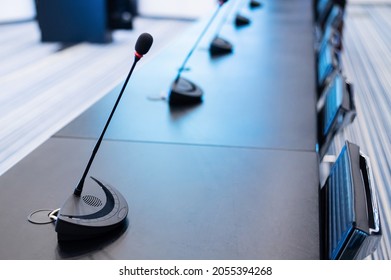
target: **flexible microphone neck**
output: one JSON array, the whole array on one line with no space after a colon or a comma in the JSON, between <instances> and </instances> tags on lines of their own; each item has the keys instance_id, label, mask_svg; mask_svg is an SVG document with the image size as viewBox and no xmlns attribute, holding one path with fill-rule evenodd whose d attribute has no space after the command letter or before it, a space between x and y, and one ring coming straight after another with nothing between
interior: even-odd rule
<instances>
[{"instance_id":1,"label":"flexible microphone neck","mask_svg":"<svg viewBox=\"0 0 391 280\"><path fill-rule=\"evenodd\" d=\"M221 20L217 29L215 37L217 37L219 34L222 28L227 21L228 18L232 11L235 6L236 2L234 1L232 1L230 7L226 9L225 13L224 14L223 19Z\"/></svg>"},{"instance_id":2,"label":"flexible microphone neck","mask_svg":"<svg viewBox=\"0 0 391 280\"><path fill-rule=\"evenodd\" d=\"M175 79L174 83L177 83L179 79L181 74L185 68L186 65L189 59L203 37L218 14L221 8L226 1L219 1L219 4L217 8L213 14L209 21L205 27L190 51L186 57L178 71L177 77Z\"/></svg>"},{"instance_id":3,"label":"flexible microphone neck","mask_svg":"<svg viewBox=\"0 0 391 280\"><path fill-rule=\"evenodd\" d=\"M147 33L142 33L144 34L140 35L136 43L135 50L134 61L130 70L126 78L119 95L105 125L103 130L94 148L85 170L77 186L74 191L74 196L80 196L82 192L85 180L89 171L93 161L98 151L102 141L110 122L119 103L131 76L137 63L149 50L152 44L153 40L151 35Z\"/></svg>"},{"instance_id":4,"label":"flexible microphone neck","mask_svg":"<svg viewBox=\"0 0 391 280\"><path fill-rule=\"evenodd\" d=\"M133 64L131 68L123 85L119 95L111 112L106 123L102 132L96 143L91 156L84 172L74 192L75 196L80 196L82 192L85 180L95 157L103 139L107 129L117 107L123 94L129 80L137 63L140 59L142 57L138 57L136 52Z\"/></svg>"}]
</instances>

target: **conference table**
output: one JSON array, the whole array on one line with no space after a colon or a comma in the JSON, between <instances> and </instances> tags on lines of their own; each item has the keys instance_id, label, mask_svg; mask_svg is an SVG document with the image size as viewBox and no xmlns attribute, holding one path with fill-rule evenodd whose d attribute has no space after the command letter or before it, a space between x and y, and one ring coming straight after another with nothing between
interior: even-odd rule
<instances>
[{"instance_id":1,"label":"conference table","mask_svg":"<svg viewBox=\"0 0 391 280\"><path fill-rule=\"evenodd\" d=\"M0 259L288 259L319 259L319 162L316 150L316 84L313 42L312 1L300 0L286 1L266 1L262 9L246 10L246 15L252 20L250 25L238 28L227 20L219 35L234 45L233 53L213 58L208 51L209 44L215 35L213 28L205 35L188 63L189 70L181 75L200 85L204 92L203 102L192 106L174 107L159 96L166 95L182 62L204 25L200 22L165 49L156 54L151 53L154 57L135 71L113 118L89 174L117 188L129 203L129 211L126 226L105 240L59 244L53 224L37 225L29 222L26 217L36 209L58 209L73 191L80 178L120 89L121 84L0 177ZM130 53L129 64L133 61Z\"/></svg>"}]
</instances>

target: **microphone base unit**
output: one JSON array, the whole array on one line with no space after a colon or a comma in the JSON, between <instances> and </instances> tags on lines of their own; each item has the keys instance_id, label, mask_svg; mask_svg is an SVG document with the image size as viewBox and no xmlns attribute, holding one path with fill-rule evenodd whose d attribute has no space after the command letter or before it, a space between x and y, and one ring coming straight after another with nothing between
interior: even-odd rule
<instances>
[{"instance_id":1,"label":"microphone base unit","mask_svg":"<svg viewBox=\"0 0 391 280\"><path fill-rule=\"evenodd\" d=\"M258 1L254 0L251 0L249 4L250 8L257 8L262 6L262 3Z\"/></svg>"},{"instance_id":2,"label":"microphone base unit","mask_svg":"<svg viewBox=\"0 0 391 280\"><path fill-rule=\"evenodd\" d=\"M74 195L70 196L58 213L55 227L58 237L58 241L70 241L90 239L105 235L125 224L128 212L128 204L122 195L115 188L92 177L93 184L86 184L85 188L81 196Z\"/></svg>"},{"instance_id":3,"label":"microphone base unit","mask_svg":"<svg viewBox=\"0 0 391 280\"><path fill-rule=\"evenodd\" d=\"M184 78L180 77L176 80L172 84L169 95L169 105L192 105L197 104L202 102L203 90L198 86L192 82Z\"/></svg>"},{"instance_id":4,"label":"microphone base unit","mask_svg":"<svg viewBox=\"0 0 391 280\"><path fill-rule=\"evenodd\" d=\"M242 15L238 14L237 14L235 18L235 25L238 27L249 25L251 23L250 19Z\"/></svg>"},{"instance_id":5,"label":"microphone base unit","mask_svg":"<svg viewBox=\"0 0 391 280\"><path fill-rule=\"evenodd\" d=\"M233 45L228 41L219 37L215 37L211 43L210 46L209 50L211 55L214 56L218 56L232 53L233 51Z\"/></svg>"}]
</instances>

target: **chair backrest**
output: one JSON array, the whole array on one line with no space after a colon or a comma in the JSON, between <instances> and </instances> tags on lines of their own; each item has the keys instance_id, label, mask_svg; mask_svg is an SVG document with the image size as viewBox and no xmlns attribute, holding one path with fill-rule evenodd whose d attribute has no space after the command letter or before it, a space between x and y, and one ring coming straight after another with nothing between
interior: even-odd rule
<instances>
[{"instance_id":1,"label":"chair backrest","mask_svg":"<svg viewBox=\"0 0 391 280\"><path fill-rule=\"evenodd\" d=\"M329 41L324 41L320 47L317 57L317 88L318 94L322 93L324 89L330 82L330 80L333 74L338 71L341 71L340 55L338 50L332 45L327 42Z\"/></svg>"},{"instance_id":2,"label":"chair backrest","mask_svg":"<svg viewBox=\"0 0 391 280\"><path fill-rule=\"evenodd\" d=\"M346 82L345 78L343 77L341 73L335 73L329 85L325 89L320 99L320 103L318 111L318 149L320 160L325 155L330 145L333 138L338 131L354 121L356 116L356 112L352 86Z\"/></svg>"},{"instance_id":3,"label":"chair backrest","mask_svg":"<svg viewBox=\"0 0 391 280\"><path fill-rule=\"evenodd\" d=\"M323 28L324 31L325 29L326 31L327 27L331 27L337 30L341 31L343 24L344 10L341 6L337 5L334 5L332 8Z\"/></svg>"},{"instance_id":4,"label":"chair backrest","mask_svg":"<svg viewBox=\"0 0 391 280\"><path fill-rule=\"evenodd\" d=\"M381 226L376 193L373 183L373 179L372 172L368 158L360 152L360 147L347 141L337 160L334 164L326 181L320 192L321 234L321 255L323 259L363 259L375 251L381 237Z\"/></svg>"},{"instance_id":5,"label":"chair backrest","mask_svg":"<svg viewBox=\"0 0 391 280\"><path fill-rule=\"evenodd\" d=\"M319 27L323 30L324 30L330 15L334 7L338 7L337 6L343 10L345 9L346 4L346 0L318 0L316 4L316 22Z\"/></svg>"},{"instance_id":6,"label":"chair backrest","mask_svg":"<svg viewBox=\"0 0 391 280\"><path fill-rule=\"evenodd\" d=\"M332 26L328 26L325 31L319 43L319 46L325 46L323 45L328 44L332 47L337 51L340 52L342 49L342 35L340 31Z\"/></svg>"}]
</instances>

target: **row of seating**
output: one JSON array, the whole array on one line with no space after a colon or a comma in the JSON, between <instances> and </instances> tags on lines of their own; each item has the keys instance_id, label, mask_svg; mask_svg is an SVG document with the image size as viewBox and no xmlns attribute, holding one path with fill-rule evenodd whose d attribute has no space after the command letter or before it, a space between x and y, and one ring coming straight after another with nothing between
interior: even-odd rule
<instances>
[{"instance_id":1,"label":"row of seating","mask_svg":"<svg viewBox=\"0 0 391 280\"><path fill-rule=\"evenodd\" d=\"M108 43L113 41L113 30L124 29L128 30L133 29L133 19L137 14L138 1L134 0L93 0L75 1L59 0L55 1L49 0L36 0L35 3L38 24L41 32L41 42L60 42L68 44L84 42L101 43Z\"/></svg>"},{"instance_id":2,"label":"row of seating","mask_svg":"<svg viewBox=\"0 0 391 280\"><path fill-rule=\"evenodd\" d=\"M338 259L364 259L375 251L381 237L381 229L379 211L370 162L367 156L362 153L359 146L347 140L337 159L330 162L332 165L320 190L320 223L321 245L321 258L333 260ZM335 135L345 127L353 122L356 116L356 110L352 85L348 83L343 71L340 56L343 50L343 38L344 16L346 4L346 0L315 0L314 4L316 44L317 80L318 108L318 152L321 164L330 160L329 150L330 144Z\"/></svg>"}]
</instances>

